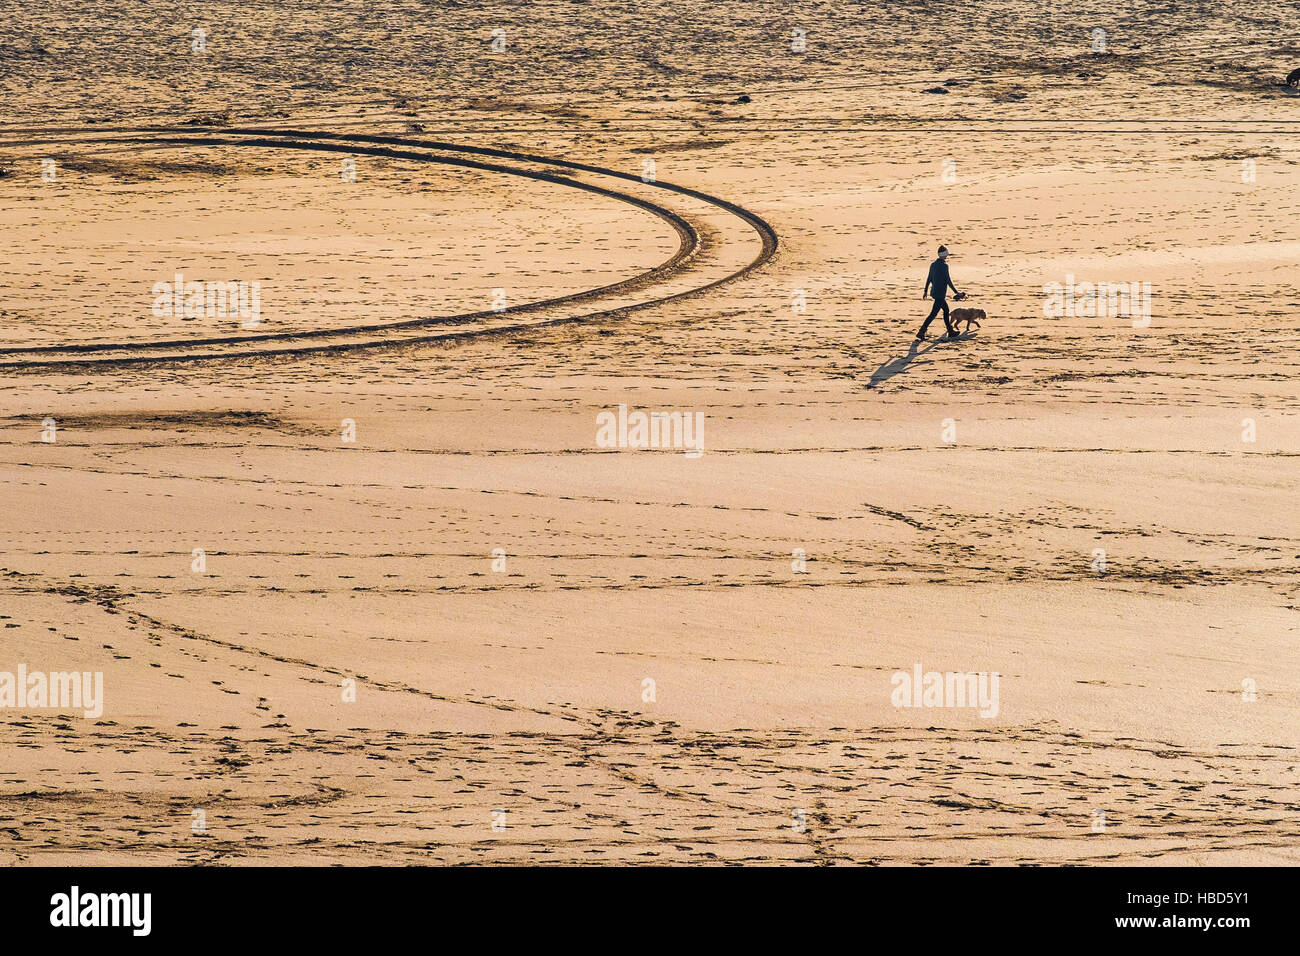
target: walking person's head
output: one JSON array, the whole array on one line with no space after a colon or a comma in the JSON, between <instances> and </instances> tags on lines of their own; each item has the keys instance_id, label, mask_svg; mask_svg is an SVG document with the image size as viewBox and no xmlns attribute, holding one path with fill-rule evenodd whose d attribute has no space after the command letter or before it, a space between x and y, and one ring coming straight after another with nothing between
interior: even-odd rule
<instances>
[{"instance_id":1,"label":"walking person's head","mask_svg":"<svg viewBox=\"0 0 1300 956\"><path fill-rule=\"evenodd\" d=\"M945 259L949 256L949 252L946 246L941 245L938 250L938 255L940 259Z\"/></svg>"}]
</instances>

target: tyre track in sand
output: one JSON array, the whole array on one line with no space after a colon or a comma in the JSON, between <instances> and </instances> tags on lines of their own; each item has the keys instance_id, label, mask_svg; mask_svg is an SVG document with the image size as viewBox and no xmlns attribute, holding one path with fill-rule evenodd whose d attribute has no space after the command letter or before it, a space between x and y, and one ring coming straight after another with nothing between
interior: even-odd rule
<instances>
[{"instance_id":1,"label":"tyre track in sand","mask_svg":"<svg viewBox=\"0 0 1300 956\"><path fill-rule=\"evenodd\" d=\"M170 129L141 134L118 130L111 135L72 139L71 144L137 145L142 149L184 146L227 146L346 153L461 167L572 187L636 206L667 222L679 236L678 249L665 262L637 275L605 286L501 309L337 328L136 342L80 343L0 348L0 368L10 371L107 370L128 366L279 357L298 357L426 344L444 344L558 325L611 318L704 293L749 274L771 260L778 248L778 236L764 219L737 204L688 187L665 182L645 182L641 176L591 164L521 152L386 135L347 134L289 129L241 128L213 132ZM759 240L756 255L718 275L717 252L731 254L733 244L709 225L708 217L720 215L740 223ZM671 196L678 208L602 184L600 179L614 179ZM27 145L63 141L27 140ZM643 299L644 291L659 292Z\"/></svg>"}]
</instances>

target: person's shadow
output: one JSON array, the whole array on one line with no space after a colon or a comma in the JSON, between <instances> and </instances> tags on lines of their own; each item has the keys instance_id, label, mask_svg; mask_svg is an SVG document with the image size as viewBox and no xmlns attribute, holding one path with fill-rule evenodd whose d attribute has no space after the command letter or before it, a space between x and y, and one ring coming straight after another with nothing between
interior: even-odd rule
<instances>
[{"instance_id":1,"label":"person's shadow","mask_svg":"<svg viewBox=\"0 0 1300 956\"><path fill-rule=\"evenodd\" d=\"M870 389L906 370L909 365L917 358L934 348L938 344L937 340L929 342L923 349L919 340L913 340L907 354L888 360L873 373L865 388Z\"/></svg>"}]
</instances>

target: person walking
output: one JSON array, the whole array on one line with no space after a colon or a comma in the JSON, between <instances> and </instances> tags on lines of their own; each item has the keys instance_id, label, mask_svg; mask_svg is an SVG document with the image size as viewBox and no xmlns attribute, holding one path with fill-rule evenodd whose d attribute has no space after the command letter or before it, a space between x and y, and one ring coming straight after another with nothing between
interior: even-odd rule
<instances>
[{"instance_id":1,"label":"person walking","mask_svg":"<svg viewBox=\"0 0 1300 956\"><path fill-rule=\"evenodd\" d=\"M961 295L951 281L947 260L949 253L946 246L939 246L938 257L930 266L922 297L924 301L928 294L933 295L934 304L929 314L917 334L917 341L926 340L926 331L941 309L948 336L955 339L958 334L952 325L950 319L950 310L947 300L947 291L950 287L955 294Z\"/></svg>"}]
</instances>

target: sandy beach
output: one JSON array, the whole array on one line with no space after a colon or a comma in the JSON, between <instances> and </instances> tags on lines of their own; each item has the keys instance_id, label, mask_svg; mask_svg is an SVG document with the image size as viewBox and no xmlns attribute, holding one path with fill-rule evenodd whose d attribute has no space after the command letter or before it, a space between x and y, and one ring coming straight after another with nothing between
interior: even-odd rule
<instances>
[{"instance_id":1,"label":"sandy beach","mask_svg":"<svg viewBox=\"0 0 1300 956\"><path fill-rule=\"evenodd\" d=\"M287 864L1293 865L1300 862L1300 510L1300 93L1281 84L1300 58L1300 13L1233 1L1199 7L971 3L929 4L386 3L214 2L193 22L169 3L75 3L27 9L0 25L0 291L0 741L0 861L6 865ZM978 331L916 343L926 269L946 243L954 281L986 315ZM3 696L19 673L102 675L95 706ZM933 674L997 676L993 701L898 700ZM638 440L634 414L658 413L652 439ZM1133 291L1121 315L1097 285Z\"/></svg>"}]
</instances>

